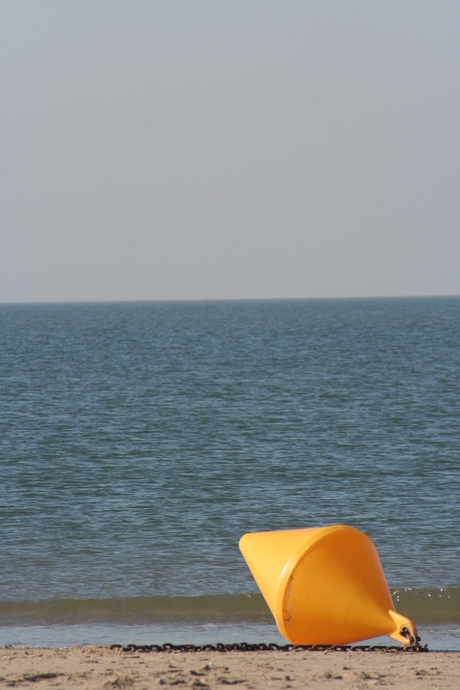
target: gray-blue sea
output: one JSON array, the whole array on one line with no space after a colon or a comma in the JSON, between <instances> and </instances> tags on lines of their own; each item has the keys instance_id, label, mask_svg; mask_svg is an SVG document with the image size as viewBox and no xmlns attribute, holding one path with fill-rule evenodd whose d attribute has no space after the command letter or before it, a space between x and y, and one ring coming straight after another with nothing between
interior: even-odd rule
<instances>
[{"instance_id":1,"label":"gray-blue sea","mask_svg":"<svg viewBox=\"0 0 460 690\"><path fill-rule=\"evenodd\" d=\"M460 650L460 297L445 298L0 305L0 644L56 645L98 642L124 643L282 641L237 546L245 532L347 524L366 532L376 544L396 608L414 619L422 638L431 648Z\"/></svg>"}]
</instances>

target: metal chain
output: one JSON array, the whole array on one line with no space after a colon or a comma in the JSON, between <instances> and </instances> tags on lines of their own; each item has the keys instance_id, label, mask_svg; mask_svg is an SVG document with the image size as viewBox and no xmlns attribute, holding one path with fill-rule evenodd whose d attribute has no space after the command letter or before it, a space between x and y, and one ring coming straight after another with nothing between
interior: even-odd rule
<instances>
[{"instance_id":1,"label":"metal chain","mask_svg":"<svg viewBox=\"0 0 460 690\"><path fill-rule=\"evenodd\" d=\"M411 635L410 631L407 627L403 627L400 632L400 634L404 637L408 638L410 642L410 646L418 644L420 641L420 637Z\"/></svg>"},{"instance_id":2,"label":"metal chain","mask_svg":"<svg viewBox=\"0 0 460 690\"><path fill-rule=\"evenodd\" d=\"M157 653L174 651L187 652L219 652L223 653L235 651L240 652L268 652L272 651L293 652L301 651L322 652L328 651L345 652L375 652L400 653L420 653L429 652L427 645L421 645L418 639L411 638L411 644L406 646L359 645L294 645L290 644L280 645L273 643L267 644L263 643L255 644L251 643L221 644L223 643L201 645L183 644L176 645L169 643L161 645L141 645L129 644L125 646L118 644L111 645L109 650L119 650L125 652Z\"/></svg>"}]
</instances>

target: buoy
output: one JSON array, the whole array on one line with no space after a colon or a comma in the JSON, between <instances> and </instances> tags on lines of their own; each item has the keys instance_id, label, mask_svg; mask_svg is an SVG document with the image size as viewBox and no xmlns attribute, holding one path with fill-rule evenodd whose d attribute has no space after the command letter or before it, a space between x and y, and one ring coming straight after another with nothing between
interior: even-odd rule
<instances>
[{"instance_id":1,"label":"buoy","mask_svg":"<svg viewBox=\"0 0 460 690\"><path fill-rule=\"evenodd\" d=\"M290 643L301 645L319 644L336 645L348 644L387 634L405 645L415 642L417 633L414 623L395 611L376 547L370 538L355 528L344 525L334 525L329 527L252 533L245 534L240 541L240 549L274 617L280 632Z\"/></svg>"}]
</instances>

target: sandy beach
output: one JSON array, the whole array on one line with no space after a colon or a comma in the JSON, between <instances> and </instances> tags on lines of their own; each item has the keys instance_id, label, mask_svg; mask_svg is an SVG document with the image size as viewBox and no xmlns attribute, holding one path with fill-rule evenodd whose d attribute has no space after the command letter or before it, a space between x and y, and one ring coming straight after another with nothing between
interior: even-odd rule
<instances>
[{"instance_id":1,"label":"sandy beach","mask_svg":"<svg viewBox=\"0 0 460 690\"><path fill-rule=\"evenodd\" d=\"M106 646L95 645L86 647L73 647L53 649L0 648L0 688L37 686L42 690L46 688L149 688L159 686L175 686L195 688L218 688L232 685L249 688L340 688L344 690L383 686L395 688L415 687L421 689L452 689L460 687L460 653L391 654L380 652L313 652L303 651L281 652L232 652L224 653L203 651L191 653L173 651L161 653L128 653L118 650L111 650Z\"/></svg>"}]
</instances>

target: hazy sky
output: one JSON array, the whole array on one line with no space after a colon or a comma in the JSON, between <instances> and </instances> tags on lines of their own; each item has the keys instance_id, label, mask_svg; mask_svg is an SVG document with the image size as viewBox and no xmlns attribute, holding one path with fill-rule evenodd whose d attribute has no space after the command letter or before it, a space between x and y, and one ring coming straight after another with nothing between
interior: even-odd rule
<instances>
[{"instance_id":1,"label":"hazy sky","mask_svg":"<svg viewBox=\"0 0 460 690\"><path fill-rule=\"evenodd\" d=\"M456 0L334 0L1 0L1 130L0 302L33 301L374 296L460 294L460 2Z\"/></svg>"}]
</instances>

